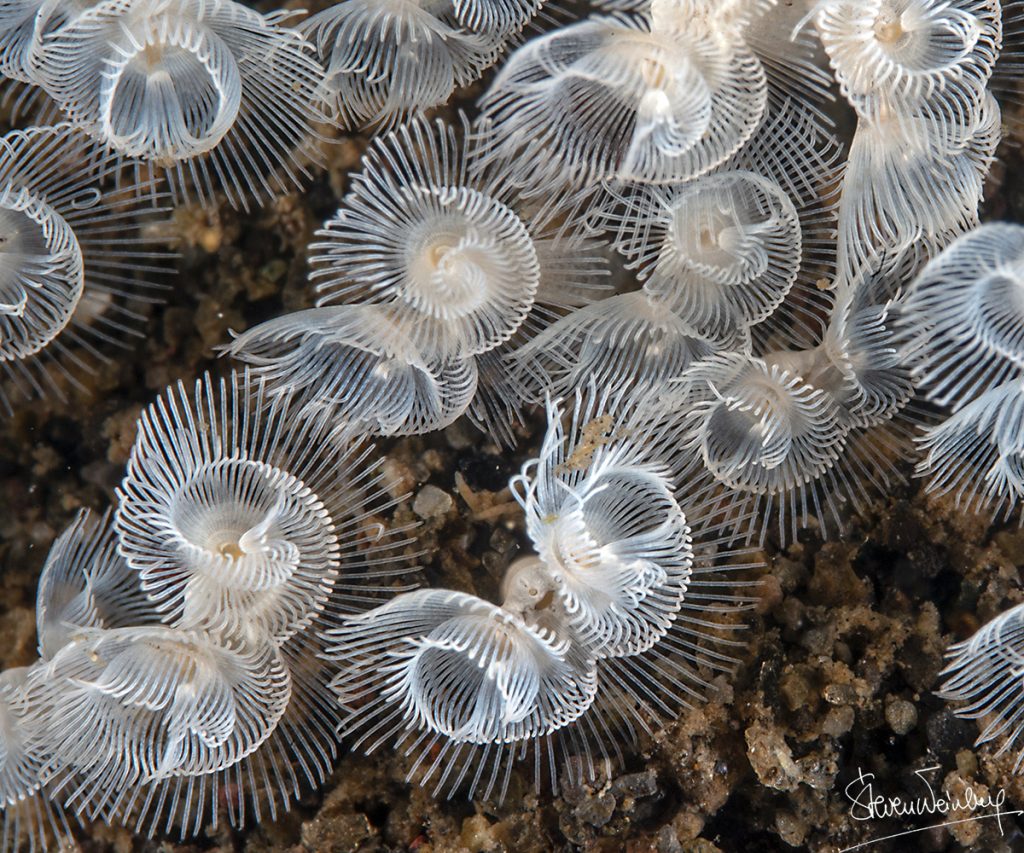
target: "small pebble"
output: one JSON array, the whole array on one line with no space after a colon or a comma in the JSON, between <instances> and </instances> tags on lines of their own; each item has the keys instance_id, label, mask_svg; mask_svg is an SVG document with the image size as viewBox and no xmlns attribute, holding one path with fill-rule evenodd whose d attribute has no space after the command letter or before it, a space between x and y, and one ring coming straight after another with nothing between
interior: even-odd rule
<instances>
[{"instance_id":1,"label":"small pebble","mask_svg":"<svg viewBox=\"0 0 1024 853\"><path fill-rule=\"evenodd\" d=\"M425 520L442 516L448 513L453 505L453 500L450 495L433 485L425 485L417 494L413 503L413 510L416 515Z\"/></svg>"},{"instance_id":2,"label":"small pebble","mask_svg":"<svg viewBox=\"0 0 1024 853\"><path fill-rule=\"evenodd\" d=\"M822 732L832 737L840 737L848 733L853 727L855 720L855 713L853 708L847 705L830 708L822 725Z\"/></svg>"},{"instance_id":3,"label":"small pebble","mask_svg":"<svg viewBox=\"0 0 1024 853\"><path fill-rule=\"evenodd\" d=\"M653 770L646 771L620 776L612 782L612 790L617 796L642 797L651 796L658 792L657 777Z\"/></svg>"},{"instance_id":4,"label":"small pebble","mask_svg":"<svg viewBox=\"0 0 1024 853\"><path fill-rule=\"evenodd\" d=\"M856 689L851 684L831 684L826 687L824 691L824 698L829 704L836 705L851 705L856 703L857 697Z\"/></svg>"},{"instance_id":5,"label":"small pebble","mask_svg":"<svg viewBox=\"0 0 1024 853\"><path fill-rule=\"evenodd\" d=\"M918 716L916 706L905 699L897 698L887 703L885 710L886 719L893 732L898 735L907 735L916 725Z\"/></svg>"},{"instance_id":6,"label":"small pebble","mask_svg":"<svg viewBox=\"0 0 1024 853\"><path fill-rule=\"evenodd\" d=\"M802 846L806 838L808 828L805 822L792 813L785 811L776 812L776 828L783 841L792 847Z\"/></svg>"},{"instance_id":7,"label":"small pebble","mask_svg":"<svg viewBox=\"0 0 1024 853\"><path fill-rule=\"evenodd\" d=\"M464 419L459 419L444 430L444 435L450 448L461 450L468 448L473 444L475 439L472 428L466 423Z\"/></svg>"},{"instance_id":8,"label":"small pebble","mask_svg":"<svg viewBox=\"0 0 1024 853\"><path fill-rule=\"evenodd\" d=\"M604 792L586 798L576 809L576 817L581 821L593 827L598 829L606 825L610 820L614 812L616 805L615 797L610 792Z\"/></svg>"}]
</instances>

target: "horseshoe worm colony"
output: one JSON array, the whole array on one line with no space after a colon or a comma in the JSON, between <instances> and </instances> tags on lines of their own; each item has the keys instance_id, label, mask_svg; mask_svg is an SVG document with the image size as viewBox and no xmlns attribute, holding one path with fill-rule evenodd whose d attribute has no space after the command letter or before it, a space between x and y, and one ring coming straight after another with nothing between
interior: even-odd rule
<instances>
[{"instance_id":1,"label":"horseshoe worm colony","mask_svg":"<svg viewBox=\"0 0 1024 853\"><path fill-rule=\"evenodd\" d=\"M82 821L186 840L224 822L236 828L279 817L332 773L340 749L407 756L407 778L439 795L503 802L519 769L544 792L596 782L686 710L723 691L749 653L742 633L770 552L796 543L805 527L839 539L856 512L912 475L965 510L1018 521L1024 490L1024 225L980 221L984 190L1019 97L1022 7L994 0L612 0L552 8L534 0L348 0L314 3L314 15L227 0L0 0L0 71L8 79L10 131L0 142L0 403L16 419L41 395L77 396L81 375L127 348L176 282L169 221L255 210L313 182L352 133L371 135L359 162L331 182L342 190L309 246L304 299L217 342L222 370L170 386L138 416L126 471L106 511L83 509L51 546L37 587L37 662L0 674L0 785L4 851L74 848ZM438 432L463 417L521 469L507 483L528 551L470 589L444 589L428 571L403 484L371 441ZM951 647L939 695L1024 765L1021 604ZM541 411L547 415L540 446L520 446Z\"/></svg>"}]
</instances>

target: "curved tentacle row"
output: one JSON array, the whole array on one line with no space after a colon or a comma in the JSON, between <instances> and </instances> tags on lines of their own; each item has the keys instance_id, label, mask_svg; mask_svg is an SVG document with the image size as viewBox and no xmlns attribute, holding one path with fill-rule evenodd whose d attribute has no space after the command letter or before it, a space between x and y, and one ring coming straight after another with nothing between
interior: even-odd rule
<instances>
[{"instance_id":1,"label":"curved tentacle row","mask_svg":"<svg viewBox=\"0 0 1024 853\"><path fill-rule=\"evenodd\" d=\"M750 171L725 171L708 175L681 186L644 192L628 200L626 218L618 224L622 235L617 245L644 282L644 289L671 307L675 314L710 340L734 341L742 338L751 327L769 317L785 298L800 274L802 259L802 229L797 209L787 193L772 180Z\"/></svg>"},{"instance_id":2,"label":"curved tentacle row","mask_svg":"<svg viewBox=\"0 0 1024 853\"><path fill-rule=\"evenodd\" d=\"M818 0L811 14L844 96L862 115L873 118L886 111L903 114L927 107L935 121L962 122L980 107L1002 43L1002 20L999 0L833 0Z\"/></svg>"},{"instance_id":3,"label":"curved tentacle row","mask_svg":"<svg viewBox=\"0 0 1024 853\"><path fill-rule=\"evenodd\" d=\"M84 800L78 806L92 818L125 825L135 832L149 836L175 834L183 840L200 834L206 827L216 827L224 817L230 826L239 829L264 820L275 820L287 812L304 790L311 790L322 784L334 769L338 751L337 729L341 721L341 711L328 685L338 669L322 659L325 643L318 633L297 633L279 648L279 656L289 675L291 690L283 714L259 747L240 760L216 771L192 775L172 775L120 789L112 798Z\"/></svg>"},{"instance_id":4,"label":"curved tentacle row","mask_svg":"<svg viewBox=\"0 0 1024 853\"><path fill-rule=\"evenodd\" d=\"M384 306L371 304L326 306L283 315L237 335L223 351L247 365L254 376L267 380L268 392L278 396L293 396L315 408L334 411L340 420L374 435L420 434L444 428L460 416L473 399L477 389L478 371L475 359L426 360L411 344L406 322Z\"/></svg>"},{"instance_id":5,"label":"curved tentacle row","mask_svg":"<svg viewBox=\"0 0 1024 853\"><path fill-rule=\"evenodd\" d=\"M548 403L549 428L538 459L510 483L526 515L527 530L581 640L593 647L597 658L633 655L653 647L669 629L685 596L692 560L692 541L686 519L674 496L670 474L651 446L659 439L648 431L623 428L621 437L614 434L586 449L584 439L587 429L593 433L608 417L601 406L584 407L578 398L568 431L562 427L560 409Z\"/></svg>"},{"instance_id":6,"label":"curved tentacle row","mask_svg":"<svg viewBox=\"0 0 1024 853\"><path fill-rule=\"evenodd\" d=\"M661 392L660 406L683 413L676 427L677 448L674 463L681 489L703 496L751 536L756 530L763 541L772 509L779 509L779 537L795 536L796 525L813 514L825 525L824 507L838 523L841 516L835 503L839 495L847 495L852 483L844 468L850 428L846 425L840 404L830 392L812 383L816 376L808 369L820 359L803 364L801 354L777 353L763 359L727 351L697 363Z\"/></svg>"},{"instance_id":7,"label":"curved tentacle row","mask_svg":"<svg viewBox=\"0 0 1024 853\"><path fill-rule=\"evenodd\" d=\"M617 295L573 311L515 350L512 357L521 385L528 390L532 402L541 402L546 394L568 397L578 388L592 381L599 387L655 387L662 382L679 375L697 361L708 357L721 349L720 342L706 340L697 330L673 312L673 306L644 290Z\"/></svg>"},{"instance_id":8,"label":"curved tentacle row","mask_svg":"<svg viewBox=\"0 0 1024 853\"><path fill-rule=\"evenodd\" d=\"M342 733L356 738L355 745L368 752L393 743L413 758L407 774L450 794L467 786L470 796L505 797L515 761L533 754L535 785L547 774L555 787L560 765L577 756L584 779L595 778L595 761L608 760L639 726L647 729L711 689L707 675L729 671L736 662L720 648L733 625L720 619L751 601L718 575L723 569L755 569L759 564L709 524L696 548L661 455L667 454L671 419L653 418L593 393L585 399L578 393L569 426L562 426L560 407L549 404L549 430L539 459L531 460L510 484L527 514L527 528L538 554L518 560L505 571L499 606L465 593L443 590L407 592L330 632L334 645L328 650L341 664L335 685L343 711Z\"/></svg>"},{"instance_id":9,"label":"curved tentacle row","mask_svg":"<svg viewBox=\"0 0 1024 853\"><path fill-rule=\"evenodd\" d=\"M317 488L326 484L322 446L331 436L325 424L307 423L310 442L294 443L287 428L287 407L280 403L265 405L260 385L237 375L230 384L199 381L192 396L183 386L173 389L143 414L115 518L121 552L171 625L234 633L256 630L283 639L313 620L336 580L340 553L333 520Z\"/></svg>"},{"instance_id":10,"label":"curved tentacle row","mask_svg":"<svg viewBox=\"0 0 1024 853\"><path fill-rule=\"evenodd\" d=\"M753 138L715 171L684 184L664 186L607 185L605 204L596 217L596 224L611 231L615 248L627 258L626 269L636 268L645 288L679 304L676 312L708 337L741 347L748 327L756 348L764 347L767 341L781 339L803 348L820 342L829 308L828 287L822 285L835 279L836 255L835 222L842 162L838 140L808 113L801 101L789 96L762 122Z\"/></svg>"},{"instance_id":11,"label":"curved tentacle row","mask_svg":"<svg viewBox=\"0 0 1024 853\"><path fill-rule=\"evenodd\" d=\"M501 169L470 175L468 154L453 125L413 120L373 143L337 214L318 233L319 241L311 244L311 279L320 295L319 306L351 302L389 305L406 323L414 348L426 358L472 356L491 349L510 338L532 308L540 281L540 265L529 224L514 211L515 193ZM463 138L469 128L463 119Z\"/></svg>"},{"instance_id":12,"label":"curved tentacle row","mask_svg":"<svg viewBox=\"0 0 1024 853\"><path fill-rule=\"evenodd\" d=\"M54 779L55 791L78 810L92 811L134 785L168 777L191 776L227 768L256 750L271 734L289 703L291 684L289 674L273 644L224 645L210 635L158 626L115 629L84 629L36 673L44 707L49 709L46 733L58 758Z\"/></svg>"},{"instance_id":13,"label":"curved tentacle row","mask_svg":"<svg viewBox=\"0 0 1024 853\"><path fill-rule=\"evenodd\" d=\"M387 653L385 701L396 701L416 729L435 731L453 740L480 743L517 741L545 734L576 719L592 701L595 685L593 667L585 658L567 659L568 642L529 624L498 607L463 594L437 590L423 590L399 596L378 610L369 625L363 616L365 634L385 629L389 623L402 624L410 639ZM464 704L456 701L461 694L472 698Z\"/></svg>"},{"instance_id":14,"label":"curved tentacle row","mask_svg":"<svg viewBox=\"0 0 1024 853\"><path fill-rule=\"evenodd\" d=\"M398 596L389 603L352 619L331 635L336 644L327 651L338 657L341 673L334 683L345 714L342 736L355 738L354 744L370 753L390 741L416 757L410 776L425 763L424 782L438 775L436 790L453 790L469 780L471 796L482 785L481 795L505 794L514 757L532 748L542 748L551 733L578 719L592 703L598 685L594 662L585 651L567 640L564 625L561 633L529 623L524 617L467 594L442 590L423 590Z\"/></svg>"},{"instance_id":15,"label":"curved tentacle row","mask_svg":"<svg viewBox=\"0 0 1024 853\"><path fill-rule=\"evenodd\" d=\"M607 178L663 184L691 179L712 170L748 141L764 116L768 97L764 69L742 39L694 26L682 38L654 28L643 17L594 17L530 41L509 56L481 103L490 122L482 144L493 156L505 157L536 144L531 157L519 156L522 166L547 178L581 184ZM526 185L539 177L521 170L517 178Z\"/></svg>"},{"instance_id":16,"label":"curved tentacle row","mask_svg":"<svg viewBox=\"0 0 1024 853\"><path fill-rule=\"evenodd\" d=\"M110 629L157 623L160 617L142 592L138 576L118 552L110 510L99 517L83 509L71 525L55 540L43 567L37 590L36 624L40 658L48 661L80 631L87 629Z\"/></svg>"},{"instance_id":17,"label":"curved tentacle row","mask_svg":"<svg viewBox=\"0 0 1024 853\"><path fill-rule=\"evenodd\" d=\"M991 223L980 226L951 244L912 280L902 301L904 356L912 367L914 379L930 401L957 409L987 389L993 388L1024 369L1024 339L1021 322L1024 296L1024 227L1008 223Z\"/></svg>"},{"instance_id":18,"label":"curved tentacle row","mask_svg":"<svg viewBox=\"0 0 1024 853\"><path fill-rule=\"evenodd\" d=\"M989 389L940 423L926 428L917 439L924 456L917 464L917 474L928 478L927 488L940 494L952 494L957 505L974 512L990 511L994 517L1010 517L1024 498L1024 390L1020 376Z\"/></svg>"},{"instance_id":19,"label":"curved tentacle row","mask_svg":"<svg viewBox=\"0 0 1024 853\"><path fill-rule=\"evenodd\" d=\"M763 70L767 86L767 114L770 118L788 111L796 101L803 116L820 131L828 132L833 123L822 108L835 97L830 91L831 79L818 60L819 43L807 32L800 19L804 12L801 4L781 2L777 0L597 0L594 5L600 12L643 17L651 30L685 42L698 33L729 43L743 43L756 58ZM788 147L794 151L802 150L800 141L792 138Z\"/></svg>"},{"instance_id":20,"label":"curved tentacle row","mask_svg":"<svg viewBox=\"0 0 1024 853\"><path fill-rule=\"evenodd\" d=\"M381 434L420 433L445 427L466 411L501 442L513 444L511 427L500 423L503 414L515 420L531 393L514 368L514 352L572 307L585 305L604 293L608 262L600 253L601 244L585 231L586 194L557 193L542 201L521 199L510 182L507 165L474 167L468 145L469 123L461 118L461 140L457 125L414 119L373 143L338 212L318 233L319 241L311 245L311 280L320 295L317 308L282 316L238 335L225 351L250 365L282 394L297 393L310 404L336 406L342 417Z\"/></svg>"},{"instance_id":21,"label":"curved tentacle row","mask_svg":"<svg viewBox=\"0 0 1024 853\"><path fill-rule=\"evenodd\" d=\"M1024 751L1020 747L1024 698L1020 680L1022 664L1024 660L1024 605L1017 605L986 624L967 640L955 644L947 650L948 663L940 675L945 679L937 695L947 700L967 703L955 709L957 716L986 722L975 744L1000 741L997 756L1015 748L1017 753L1013 771L1018 773L1024 761Z\"/></svg>"},{"instance_id":22,"label":"curved tentacle row","mask_svg":"<svg viewBox=\"0 0 1024 853\"><path fill-rule=\"evenodd\" d=\"M977 226L985 178L992 164L1001 135L999 106L987 93L970 121L959 124L938 124L919 112L860 122L852 144L839 207L838 265L841 279L853 280L883 261L891 262L905 252L913 252L927 260L958 236ZM942 182L934 180L937 173L945 175Z\"/></svg>"},{"instance_id":23,"label":"curved tentacle row","mask_svg":"<svg viewBox=\"0 0 1024 853\"><path fill-rule=\"evenodd\" d=\"M0 11L0 75L25 83L34 84L38 82L44 38L53 32L87 7L91 0L8 0Z\"/></svg>"},{"instance_id":24,"label":"curved tentacle row","mask_svg":"<svg viewBox=\"0 0 1024 853\"><path fill-rule=\"evenodd\" d=\"M730 619L753 601L731 573L758 570L764 565L749 548L735 545L732 526L712 519L716 510L700 496L674 486L675 444L681 421L681 413L664 408L656 390L641 388L624 393L624 400L597 393L592 383L586 394L576 392L572 406L549 405L549 426L539 459L529 461L513 483L527 516L527 528L538 554L538 563L577 631L597 657L601 687L588 720L591 735L600 730L622 742L634 741L637 728L649 731L715 691L708 679L714 673L731 673L737 662L727 650L740 644L728 636L741 626ZM530 588L544 588L534 578Z\"/></svg>"},{"instance_id":25,"label":"curved tentacle row","mask_svg":"<svg viewBox=\"0 0 1024 853\"><path fill-rule=\"evenodd\" d=\"M801 377L757 359L729 354L695 366L682 378L686 391L701 401L693 407L695 428L692 439L708 470L718 480L729 487L764 494L786 491L809 481L833 464L838 458L845 436L838 407L830 395L804 382Z\"/></svg>"},{"instance_id":26,"label":"curved tentacle row","mask_svg":"<svg viewBox=\"0 0 1024 853\"><path fill-rule=\"evenodd\" d=\"M345 128L390 127L414 114L446 102L456 88L470 84L499 59L507 44L528 24L542 5L536 0L485 0L473 3L443 2L422 3L415 0L348 0L326 9L302 23L301 28L315 46L325 70L323 89Z\"/></svg>"},{"instance_id":27,"label":"curved tentacle row","mask_svg":"<svg viewBox=\"0 0 1024 853\"><path fill-rule=\"evenodd\" d=\"M879 285L861 280L854 288L840 287L826 334L819 355L824 357L829 375L818 374L815 384L828 390L841 406L844 422L852 428L879 427L889 422L905 409L915 394L915 386L898 346L897 338L902 318L902 304L899 300L879 299L871 292Z\"/></svg>"},{"instance_id":28,"label":"curved tentacle row","mask_svg":"<svg viewBox=\"0 0 1024 853\"><path fill-rule=\"evenodd\" d=\"M12 132L0 139L0 364L9 381L9 389L0 389L0 402L10 411L14 405L11 396L32 398L50 392L65 396L67 385L80 385L78 374L89 371L108 357L100 349L111 343L127 346L124 339L139 334L135 329L141 319L133 307L157 300L162 264L170 255L147 246L143 230L163 213L151 205L159 199L150 181L131 183L115 191L104 185L118 170L118 157L103 151L82 132L66 125Z\"/></svg>"},{"instance_id":29,"label":"curved tentacle row","mask_svg":"<svg viewBox=\"0 0 1024 853\"><path fill-rule=\"evenodd\" d=\"M51 797L45 778L54 760L53 742L48 738L48 724L45 709L32 685L34 668L21 667L8 669L0 673L0 807L3 811L3 829L0 841L3 850L19 850L26 846L31 851L48 849L51 839L59 849L72 849L73 842L65 810L58 799Z\"/></svg>"},{"instance_id":30,"label":"curved tentacle row","mask_svg":"<svg viewBox=\"0 0 1024 853\"><path fill-rule=\"evenodd\" d=\"M74 122L126 158L140 159L167 175L175 194L187 198L192 191L207 205L216 190L223 190L232 206L247 207L251 197L261 202L299 186L307 175L306 162L317 157L311 144L314 125L325 119L318 90L322 72L309 44L298 32L283 25L281 14L264 16L232 0L101 0L66 21L44 43L37 70L38 81Z\"/></svg>"},{"instance_id":31,"label":"curved tentacle row","mask_svg":"<svg viewBox=\"0 0 1024 853\"><path fill-rule=\"evenodd\" d=\"M368 513L389 503L378 471L343 425L334 424L328 410L298 412L287 397L268 396L264 383L245 374L215 383L208 377L197 382L192 395L180 384L144 412L115 515L120 552L139 576L143 591L152 597L166 622L180 628L212 630L230 636L268 635L282 642L315 621L336 585L341 568L354 576L374 557L375 549L360 549Z\"/></svg>"}]
</instances>

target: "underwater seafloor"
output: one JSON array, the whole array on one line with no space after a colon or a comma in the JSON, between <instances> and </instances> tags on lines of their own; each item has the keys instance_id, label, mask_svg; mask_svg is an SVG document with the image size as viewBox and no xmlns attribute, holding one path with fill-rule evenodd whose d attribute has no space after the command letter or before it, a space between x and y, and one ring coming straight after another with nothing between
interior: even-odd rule
<instances>
[{"instance_id":1,"label":"underwater seafloor","mask_svg":"<svg viewBox=\"0 0 1024 853\"><path fill-rule=\"evenodd\" d=\"M933 694L946 646L1023 599L1024 530L957 511L948 500L930 498L912 481L875 498L862 514L851 514L845 534L825 540L812 527L784 550L768 542L768 568L757 609L746 615L742 662L733 679L719 679L719 694L642 740L606 782L535 794L529 769L516 774L504 803L435 800L428 788L404 781L410 759L386 751L369 757L343 751L333 775L321 790L305 794L285 818L235 832L223 825L190 843L134 838L126 829L86 825L77 834L85 851L417 851L534 851L561 850L755 853L780 850L1024 850L1024 818L980 806L972 798L1002 800L1001 811L1024 809L1024 778L1013 774L1015 754L973 747L977 724L959 720ZM152 307L144 336L84 380L90 393L70 392L67 400L15 400L16 414L0 421L0 666L26 665L35 659L34 597L39 571L50 543L83 506L106 509L122 476L140 409L169 383L230 366L213 352L234 331L312 302L306 283L305 247L322 221L333 213L366 140L354 138L329 147L329 169L318 170L313 184L251 214L183 208L171 215L167 228L179 236L181 257L164 306ZM536 412L523 429L515 453L502 453L462 420L438 435L382 442L388 473L410 497L396 510L396 521L420 518L421 571L413 580L492 596L505 567L526 545L522 515L504 485L539 445L544 419ZM1024 183L1017 168L1018 150L997 167L986 216L1024 220ZM896 797L932 805L944 796L960 804L947 814L887 818L879 814ZM873 815L864 806L868 792L881 799Z\"/></svg>"}]
</instances>

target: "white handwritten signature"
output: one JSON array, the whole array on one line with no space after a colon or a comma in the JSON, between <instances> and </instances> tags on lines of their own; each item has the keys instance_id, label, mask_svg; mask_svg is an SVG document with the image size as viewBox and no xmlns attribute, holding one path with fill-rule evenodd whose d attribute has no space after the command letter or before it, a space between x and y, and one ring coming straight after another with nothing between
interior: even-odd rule
<instances>
[{"instance_id":1,"label":"white handwritten signature","mask_svg":"<svg viewBox=\"0 0 1024 853\"><path fill-rule=\"evenodd\" d=\"M876 792L873 773L866 773L858 767L858 776L845 787L844 792L851 803L849 814L855 821L869 821L896 817L946 815L951 811L967 812L970 816L959 820L949 821L913 829L874 839L843 849L838 853L844 853L883 841L940 827L993 818L997 821L1001 835L1003 831L1003 819L1008 816L1024 814L1024 810L1003 811L1006 794L1001 788L996 794L979 794L969 785L959 795L951 796L934 788L927 775L941 769L939 765L914 770L914 774L922 781L928 793L919 797L887 796Z\"/></svg>"}]
</instances>

